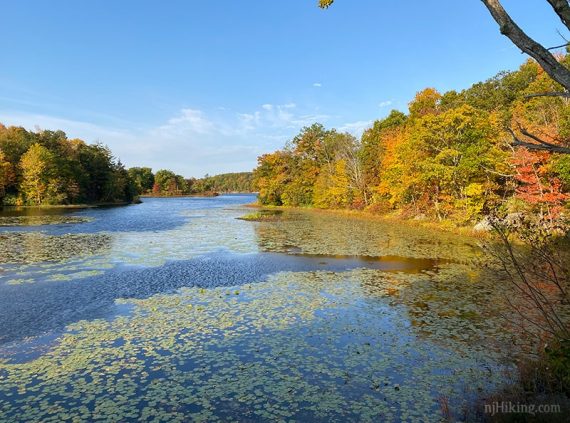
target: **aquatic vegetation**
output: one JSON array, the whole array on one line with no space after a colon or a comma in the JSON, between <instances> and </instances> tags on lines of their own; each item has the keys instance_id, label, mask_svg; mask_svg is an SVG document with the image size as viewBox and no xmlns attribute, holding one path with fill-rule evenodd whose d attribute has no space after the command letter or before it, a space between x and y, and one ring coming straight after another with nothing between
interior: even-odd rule
<instances>
[{"instance_id":1,"label":"aquatic vegetation","mask_svg":"<svg viewBox=\"0 0 570 423\"><path fill-rule=\"evenodd\" d=\"M132 314L109 320L82 321L71 326L49 352L31 361L17 363L4 358L0 363L0 411L11 421L137 420L148 421L223 421L237 415L252 419L277 420L318 420L343 419L365 421L439 421L437 397L444 394L457 407L466 397L499 384L497 373L499 353L483 346L475 347L465 339L449 336L442 346L411 331L405 307L390 305L393 276L374 270L355 270L347 273L316 272L289 272L277 274L267 282L234 288L183 288L177 294L158 295L145 299L119 301L134 306ZM401 286L417 282L401 279Z\"/></svg>"},{"instance_id":2,"label":"aquatic vegetation","mask_svg":"<svg viewBox=\"0 0 570 423\"><path fill-rule=\"evenodd\" d=\"M4 264L28 264L44 262L55 262L68 260L77 256L86 256L98 254L109 249L111 241L111 236L104 234L67 234L59 236L46 235L40 232L4 232L0 234L0 262Z\"/></svg>"},{"instance_id":3,"label":"aquatic vegetation","mask_svg":"<svg viewBox=\"0 0 570 423\"><path fill-rule=\"evenodd\" d=\"M50 234L41 232L0 232L0 261L7 273L0 272L0 281L15 279L9 275L14 271L18 273L18 278L36 281L52 281L61 278L62 274L90 272L115 268L118 264L141 266L160 266L171 260L185 260L222 250L227 250L239 253L252 253L258 251L253 228L248 222L239 222L234 219L243 212L239 209L227 209L217 208L207 212L194 210L179 212L184 215L185 223L175 228L160 231L158 237L156 231L127 231ZM90 217L76 217L90 221L96 220Z\"/></svg>"},{"instance_id":4,"label":"aquatic vegetation","mask_svg":"<svg viewBox=\"0 0 570 423\"><path fill-rule=\"evenodd\" d=\"M262 209L236 218L240 220L253 221L276 221L282 219L283 211L280 210Z\"/></svg>"},{"instance_id":5,"label":"aquatic vegetation","mask_svg":"<svg viewBox=\"0 0 570 423\"><path fill-rule=\"evenodd\" d=\"M7 421L227 421L241 415L245 420L312 421L440 421L439 399L444 397L455 410L477 397L501 385L502 370L509 368L518 346L500 316L507 307L494 286L501 282L472 263L479 253L475 240L374 220L296 210L270 212L271 220L252 222L235 219L244 214L244 207L210 207L224 200L152 200L142 206L141 230L132 230L133 208L86 211L94 220L79 226L51 225L40 232L0 232L0 246L6 257L0 273L1 322L5 322L0 344L0 416ZM162 227L152 220L166 210L174 216ZM35 308L16 306L22 297ZM12 321L18 311L21 319Z\"/></svg>"},{"instance_id":6,"label":"aquatic vegetation","mask_svg":"<svg viewBox=\"0 0 570 423\"><path fill-rule=\"evenodd\" d=\"M419 258L438 258L464 261L473 259L480 251L474 239L449 233L439 232L429 229L373 219L361 216L344 216L335 214L321 213L309 210L285 210L276 222L263 222L255 226L257 241L263 251L310 254L324 254L362 256L395 256Z\"/></svg>"},{"instance_id":7,"label":"aquatic vegetation","mask_svg":"<svg viewBox=\"0 0 570 423\"><path fill-rule=\"evenodd\" d=\"M0 227L4 226L8 227L21 226L32 226L53 225L74 224L85 223L91 221L91 219L86 217L59 215L30 215L26 216L0 216Z\"/></svg>"}]
</instances>

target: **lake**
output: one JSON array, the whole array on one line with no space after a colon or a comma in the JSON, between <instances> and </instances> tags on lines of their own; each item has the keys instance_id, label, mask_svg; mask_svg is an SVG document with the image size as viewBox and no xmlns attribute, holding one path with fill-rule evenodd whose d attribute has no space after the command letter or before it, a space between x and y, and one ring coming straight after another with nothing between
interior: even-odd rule
<instances>
[{"instance_id":1,"label":"lake","mask_svg":"<svg viewBox=\"0 0 570 423\"><path fill-rule=\"evenodd\" d=\"M475 399L500 387L513 363L511 346L516 339L500 316L506 305L496 276L479 265L481 253L475 239L362 217L306 210L276 211L269 221L254 222L237 219L252 211L244 205L256 201L252 195L228 195L212 198L145 198L143 204L110 208L5 211L0 218L0 422L113 421L440 421L442 404L448 406L459 420Z\"/></svg>"}]
</instances>

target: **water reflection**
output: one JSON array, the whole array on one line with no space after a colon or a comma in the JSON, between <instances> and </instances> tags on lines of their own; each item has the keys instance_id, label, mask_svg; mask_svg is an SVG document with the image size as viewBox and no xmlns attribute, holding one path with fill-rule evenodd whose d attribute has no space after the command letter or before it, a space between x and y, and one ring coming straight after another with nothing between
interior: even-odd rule
<instances>
[{"instance_id":1,"label":"water reflection","mask_svg":"<svg viewBox=\"0 0 570 423\"><path fill-rule=\"evenodd\" d=\"M473 258L479 250L475 242L470 238L420 227L408 226L360 216L345 216L337 214L314 211L285 210L272 222L254 222L258 245L263 251L310 254L343 255L364 257L377 256L392 256L418 258L462 260Z\"/></svg>"},{"instance_id":2,"label":"water reflection","mask_svg":"<svg viewBox=\"0 0 570 423\"><path fill-rule=\"evenodd\" d=\"M437 397L445 396L454 408L481 389L489 389L498 383L498 371L489 376L488 369L497 367L494 358L483 350L442 348L417 337L411 332L403 310L385 303L370 304L360 288L360 281L381 276L378 270L355 270L348 272L286 272L271 276L267 282L233 288L186 288L173 295L156 295L147 299L127 301L136 307L131 315L110 320L83 321L69 327L69 331L50 352L34 360L22 363L0 363L0 403L8 418L37 421L56 416L61 419L136 421L153 417L161 421L194 420L225 421L237 415L253 421L287 419L306 421L354 420L363 421L439 421Z\"/></svg>"},{"instance_id":3,"label":"water reflection","mask_svg":"<svg viewBox=\"0 0 570 423\"><path fill-rule=\"evenodd\" d=\"M137 421L142 419L223 421L237 415L252 420L439 421L438 398L445 396L455 408L478 392L500 384L500 367L509 360L503 348L511 339L497 317L505 309L493 286L499 282L469 262L478 255L475 243L466 238L372 220L306 211L279 211L268 221L251 222L236 219L248 211L241 204L253 201L253 197L218 197L214 199L148 199L140 206L101 210L89 209L65 214L87 221L0 228L0 244L3 263L0 279L0 409L12 421L93 420Z\"/></svg>"}]
</instances>

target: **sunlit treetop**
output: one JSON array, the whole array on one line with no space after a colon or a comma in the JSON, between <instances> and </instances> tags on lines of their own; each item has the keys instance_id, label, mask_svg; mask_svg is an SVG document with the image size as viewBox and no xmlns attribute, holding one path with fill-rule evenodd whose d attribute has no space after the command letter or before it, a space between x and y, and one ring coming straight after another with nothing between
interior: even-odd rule
<instances>
[{"instance_id":1,"label":"sunlit treetop","mask_svg":"<svg viewBox=\"0 0 570 423\"><path fill-rule=\"evenodd\" d=\"M319 7L325 9L332 5L334 1L335 0L319 0Z\"/></svg>"}]
</instances>

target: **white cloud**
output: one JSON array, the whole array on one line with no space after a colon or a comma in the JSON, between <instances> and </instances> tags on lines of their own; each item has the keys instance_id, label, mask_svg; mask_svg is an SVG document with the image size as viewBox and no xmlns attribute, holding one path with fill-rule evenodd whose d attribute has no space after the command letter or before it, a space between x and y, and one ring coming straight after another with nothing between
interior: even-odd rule
<instances>
[{"instance_id":1,"label":"white cloud","mask_svg":"<svg viewBox=\"0 0 570 423\"><path fill-rule=\"evenodd\" d=\"M201 110L191 109L182 109L178 116L169 119L167 124L160 127L159 130L162 130L168 133L172 131L176 134L182 131L189 131L201 134L205 134L213 132L216 129L214 124L204 116L204 114Z\"/></svg>"},{"instance_id":2,"label":"white cloud","mask_svg":"<svg viewBox=\"0 0 570 423\"><path fill-rule=\"evenodd\" d=\"M234 133L239 133L263 130L277 131L282 130L291 131L316 122L324 122L329 119L329 116L324 114L300 114L296 111L297 105L293 102L282 104L263 104L259 110L247 113L237 113L240 124L237 128L233 128Z\"/></svg>"},{"instance_id":3,"label":"white cloud","mask_svg":"<svg viewBox=\"0 0 570 423\"><path fill-rule=\"evenodd\" d=\"M380 102L378 106L381 108L387 107L391 105L392 103L392 101L390 100L386 100L381 102Z\"/></svg>"},{"instance_id":4,"label":"white cloud","mask_svg":"<svg viewBox=\"0 0 570 423\"><path fill-rule=\"evenodd\" d=\"M313 83L313 87L317 87L318 88L322 87L322 83L318 82L314 82L316 83Z\"/></svg>"},{"instance_id":5,"label":"white cloud","mask_svg":"<svg viewBox=\"0 0 570 423\"><path fill-rule=\"evenodd\" d=\"M337 129L341 132L347 132L357 137L360 137L364 131L372 126L374 120L370 120L366 121L359 121L348 123L346 123Z\"/></svg>"},{"instance_id":6,"label":"white cloud","mask_svg":"<svg viewBox=\"0 0 570 423\"><path fill-rule=\"evenodd\" d=\"M135 142L136 138L130 131L114 128L105 127L88 122L73 120L41 114L34 114L0 111L0 122L6 125L22 126L30 130L44 129L47 130L64 130L71 138L80 138L90 142L103 141L107 138L124 138Z\"/></svg>"},{"instance_id":7,"label":"white cloud","mask_svg":"<svg viewBox=\"0 0 570 423\"><path fill-rule=\"evenodd\" d=\"M314 113L309 110L300 110L294 102L279 104L263 104L256 110L240 113L214 108L211 113L192 108L184 108L158 125L143 127L137 127L127 122L110 123L110 126L46 115L0 110L0 122L9 125L23 126L33 131L37 127L44 129L63 129L71 138L81 138L88 142L100 141L108 145L116 156L120 158L126 166L151 166L155 171L161 168L167 168L186 176L200 176L206 173L211 174L234 171L246 171L255 167L257 158L261 154L279 149L303 127L316 122L324 123L329 119L329 115Z\"/></svg>"}]
</instances>

